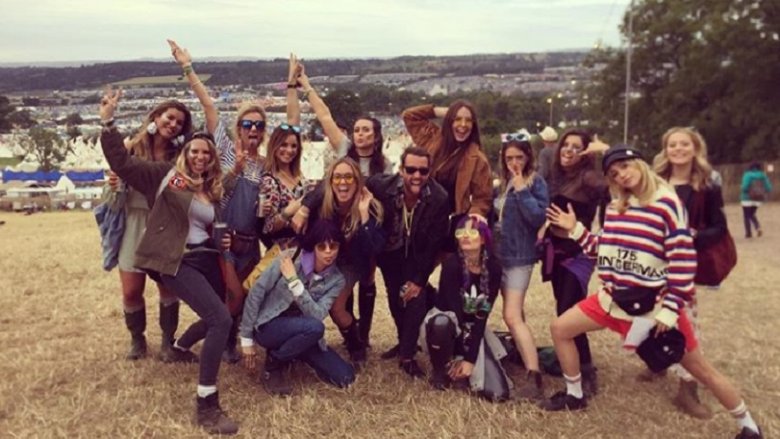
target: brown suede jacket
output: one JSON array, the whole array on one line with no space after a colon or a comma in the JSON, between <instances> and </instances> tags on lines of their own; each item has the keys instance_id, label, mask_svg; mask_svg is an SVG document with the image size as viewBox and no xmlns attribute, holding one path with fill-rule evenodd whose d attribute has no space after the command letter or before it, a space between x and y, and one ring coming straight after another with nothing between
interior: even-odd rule
<instances>
[{"instance_id":1,"label":"brown suede jacket","mask_svg":"<svg viewBox=\"0 0 780 439\"><path fill-rule=\"evenodd\" d=\"M473 143L467 147L457 174L454 197L456 205L454 214L475 213L487 218L492 205L492 175L489 163L479 144ZM402 115L405 125L416 146L424 148L434 155L441 142L441 128L431 121L435 118L434 105L422 105L406 109Z\"/></svg>"}]
</instances>

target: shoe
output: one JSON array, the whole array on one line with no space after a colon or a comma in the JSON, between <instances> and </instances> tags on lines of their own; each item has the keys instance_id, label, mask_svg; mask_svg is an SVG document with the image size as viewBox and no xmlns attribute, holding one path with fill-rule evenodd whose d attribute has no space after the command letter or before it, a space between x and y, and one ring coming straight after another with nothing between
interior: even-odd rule
<instances>
[{"instance_id":1,"label":"shoe","mask_svg":"<svg viewBox=\"0 0 780 439\"><path fill-rule=\"evenodd\" d=\"M265 367L261 375L261 380L265 389L269 394L279 396L287 396L293 393L292 385L287 374L289 364L274 359L269 353L266 358Z\"/></svg>"},{"instance_id":2,"label":"shoe","mask_svg":"<svg viewBox=\"0 0 780 439\"><path fill-rule=\"evenodd\" d=\"M534 401L541 401L544 397L543 381L541 373L538 371L529 370L527 374L525 384L519 388L517 393L519 398Z\"/></svg>"},{"instance_id":3,"label":"shoe","mask_svg":"<svg viewBox=\"0 0 780 439\"><path fill-rule=\"evenodd\" d=\"M588 398L595 396L598 392L599 387L598 384L597 372L597 368L591 365L583 365L581 370L582 378L582 382L583 394Z\"/></svg>"},{"instance_id":4,"label":"shoe","mask_svg":"<svg viewBox=\"0 0 780 439\"><path fill-rule=\"evenodd\" d=\"M560 411L567 410L571 411L582 410L587 407L587 402L585 397L581 398L577 398L568 394L564 391L559 391L553 395L550 399L542 401L539 405L539 407L547 411Z\"/></svg>"},{"instance_id":5,"label":"shoe","mask_svg":"<svg viewBox=\"0 0 780 439\"><path fill-rule=\"evenodd\" d=\"M131 313L125 312L124 314L126 326L131 335L131 343L129 351L126 355L126 359L133 361L147 357L147 343L144 334L146 327L146 312L144 308L142 309Z\"/></svg>"},{"instance_id":6,"label":"shoe","mask_svg":"<svg viewBox=\"0 0 780 439\"><path fill-rule=\"evenodd\" d=\"M165 349L160 351L160 360L165 363L199 363L199 357L191 351L171 346Z\"/></svg>"},{"instance_id":7,"label":"shoe","mask_svg":"<svg viewBox=\"0 0 780 439\"><path fill-rule=\"evenodd\" d=\"M356 369L362 369L362 367L367 361L367 350L364 346L355 350L349 351L350 359Z\"/></svg>"},{"instance_id":8,"label":"shoe","mask_svg":"<svg viewBox=\"0 0 780 439\"><path fill-rule=\"evenodd\" d=\"M200 426L205 429L207 433L212 434L232 435L238 433L238 424L227 416L227 413L219 406L218 392L203 398L197 396L196 405L196 423Z\"/></svg>"},{"instance_id":9,"label":"shoe","mask_svg":"<svg viewBox=\"0 0 780 439\"><path fill-rule=\"evenodd\" d=\"M446 372L446 370L438 371L434 369L429 380L429 382L434 389L439 390L446 390L451 384L451 379Z\"/></svg>"},{"instance_id":10,"label":"shoe","mask_svg":"<svg viewBox=\"0 0 780 439\"><path fill-rule=\"evenodd\" d=\"M229 364L236 364L243 358L235 345L232 346L226 346L226 347L222 354L222 361L223 361Z\"/></svg>"},{"instance_id":11,"label":"shoe","mask_svg":"<svg viewBox=\"0 0 780 439\"><path fill-rule=\"evenodd\" d=\"M660 372L656 373L649 369L645 369L636 376L636 380L642 382L654 382L658 380L662 379L666 377L667 370L666 369Z\"/></svg>"},{"instance_id":12,"label":"shoe","mask_svg":"<svg viewBox=\"0 0 780 439\"><path fill-rule=\"evenodd\" d=\"M763 439L763 435L760 427L758 433L746 427L743 427L739 434L735 435L735 439Z\"/></svg>"},{"instance_id":13,"label":"shoe","mask_svg":"<svg viewBox=\"0 0 780 439\"><path fill-rule=\"evenodd\" d=\"M763 233L761 229L757 229L756 233L757 235L757 237L762 237Z\"/></svg>"},{"instance_id":14,"label":"shoe","mask_svg":"<svg viewBox=\"0 0 780 439\"><path fill-rule=\"evenodd\" d=\"M713 418L713 413L711 409L700 401L698 394L698 384L695 380L689 382L681 379L677 395L674 397L673 401L676 406L685 413L695 418L707 420Z\"/></svg>"},{"instance_id":15,"label":"shoe","mask_svg":"<svg viewBox=\"0 0 780 439\"><path fill-rule=\"evenodd\" d=\"M399 363L399 367L408 375L413 379L418 378L425 378L425 373L420 367L418 363L413 358L408 360L401 360Z\"/></svg>"},{"instance_id":16,"label":"shoe","mask_svg":"<svg viewBox=\"0 0 780 439\"><path fill-rule=\"evenodd\" d=\"M399 356L400 348L401 347L397 344L390 349L382 353L380 356L381 359L386 360L392 359Z\"/></svg>"}]
</instances>

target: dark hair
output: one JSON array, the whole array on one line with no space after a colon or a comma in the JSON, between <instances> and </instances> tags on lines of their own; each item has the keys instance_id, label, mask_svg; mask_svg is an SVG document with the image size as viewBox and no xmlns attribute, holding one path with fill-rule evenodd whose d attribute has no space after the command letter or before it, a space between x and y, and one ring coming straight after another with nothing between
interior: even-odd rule
<instances>
[{"instance_id":1,"label":"dark hair","mask_svg":"<svg viewBox=\"0 0 780 439\"><path fill-rule=\"evenodd\" d=\"M318 219L310 226L305 234L300 239L301 246L304 250L309 252L314 251L315 246L322 242L330 241L337 242L342 246L345 244L345 238L343 233L337 224L331 220L323 219Z\"/></svg>"},{"instance_id":2,"label":"dark hair","mask_svg":"<svg viewBox=\"0 0 780 439\"><path fill-rule=\"evenodd\" d=\"M384 141L381 124L378 119L368 116L360 116L355 121L355 123L360 120L366 120L371 121L374 135L374 142L372 154L369 165L369 176L383 173L386 165L386 159L382 152L382 148ZM353 135L350 136L351 146L348 151L347 156L360 163L360 157L357 152L357 148L355 147ZM353 132L354 130L354 123L353 125Z\"/></svg>"},{"instance_id":3,"label":"dark hair","mask_svg":"<svg viewBox=\"0 0 780 439\"><path fill-rule=\"evenodd\" d=\"M473 229L478 231L484 242L484 248L489 254L492 253L492 233L488 224L476 215L463 215L457 223L456 230L463 228L470 222Z\"/></svg>"},{"instance_id":4,"label":"dark hair","mask_svg":"<svg viewBox=\"0 0 780 439\"><path fill-rule=\"evenodd\" d=\"M476 112L473 105L469 102L465 100L460 99L455 101L449 106L448 110L443 119L441 132L442 136L441 144L437 154L443 154L443 158L447 156L456 149L462 146L466 146L472 143L476 143L481 145L478 120ZM461 144L455 139L452 128L457 112L463 107L467 108L471 113L473 124L471 132L468 138Z\"/></svg>"},{"instance_id":5,"label":"dark hair","mask_svg":"<svg viewBox=\"0 0 780 439\"><path fill-rule=\"evenodd\" d=\"M750 170L758 171L762 171L763 167L761 163L756 161L751 163L748 168Z\"/></svg>"},{"instance_id":6,"label":"dark hair","mask_svg":"<svg viewBox=\"0 0 780 439\"><path fill-rule=\"evenodd\" d=\"M510 174L505 158L506 151L511 147L517 148L525 154L527 159L522 171L523 176L526 177L530 175L535 165L535 160L532 148L529 141L513 140L502 144L500 155L500 168L502 172L502 177L505 182L509 180Z\"/></svg>"},{"instance_id":7,"label":"dark hair","mask_svg":"<svg viewBox=\"0 0 780 439\"><path fill-rule=\"evenodd\" d=\"M555 151L554 164L554 168L560 172L562 169L560 157L560 153L561 147L565 141L570 136L579 136L585 149L592 140L592 136L590 132L582 129L573 128L568 130L562 135L560 137ZM580 163L583 166L588 163L592 168L594 163L590 155L582 156Z\"/></svg>"},{"instance_id":8,"label":"dark hair","mask_svg":"<svg viewBox=\"0 0 780 439\"><path fill-rule=\"evenodd\" d=\"M428 162L428 166L432 166L432 161L430 153L425 149L420 147L414 146L410 146L405 149L400 157L400 165L403 166L405 165L405 160L408 155L412 155L420 157L425 157Z\"/></svg>"},{"instance_id":9,"label":"dark hair","mask_svg":"<svg viewBox=\"0 0 780 439\"><path fill-rule=\"evenodd\" d=\"M291 128L283 129L280 126L274 129L268 141L265 166L265 170L275 175L279 170L278 163L276 157L276 151L285 141L289 135L294 135L297 142L297 152L290 166L290 172L295 177L301 176L301 164L302 146L300 133Z\"/></svg>"}]
</instances>

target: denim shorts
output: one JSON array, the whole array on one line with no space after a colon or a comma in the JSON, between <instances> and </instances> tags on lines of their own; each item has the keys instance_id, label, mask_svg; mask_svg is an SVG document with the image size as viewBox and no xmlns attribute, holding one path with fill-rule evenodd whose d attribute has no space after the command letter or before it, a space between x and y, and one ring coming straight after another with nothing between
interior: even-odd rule
<instances>
[{"instance_id":1,"label":"denim shorts","mask_svg":"<svg viewBox=\"0 0 780 439\"><path fill-rule=\"evenodd\" d=\"M504 269L502 275L502 286L504 290L511 290L516 292L525 293L529 287L534 265L527 265L523 266L519 266L507 268Z\"/></svg>"}]
</instances>

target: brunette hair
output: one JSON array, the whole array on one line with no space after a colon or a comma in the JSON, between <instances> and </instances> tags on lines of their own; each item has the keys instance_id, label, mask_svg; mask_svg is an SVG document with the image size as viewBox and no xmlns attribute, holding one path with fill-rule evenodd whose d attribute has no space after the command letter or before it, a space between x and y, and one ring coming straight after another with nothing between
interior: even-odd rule
<instances>
[{"instance_id":1,"label":"brunette hair","mask_svg":"<svg viewBox=\"0 0 780 439\"><path fill-rule=\"evenodd\" d=\"M301 247L308 252L312 252L318 243L331 241L339 243L342 247L346 241L343 233L336 223L331 220L323 219L317 219L312 226L308 228L306 232L301 238Z\"/></svg>"},{"instance_id":2,"label":"brunette hair","mask_svg":"<svg viewBox=\"0 0 780 439\"><path fill-rule=\"evenodd\" d=\"M181 126L181 130L175 134L174 138L168 139L168 144L166 150L165 159L169 161L173 160L179 151L181 144L177 145L176 139L181 135L188 136L192 130L192 117L188 108L182 103L176 100L167 100L157 105L146 117L140 128L127 143L127 147L134 156L147 160L153 160L152 148L154 144L154 139L159 133L151 134L147 131L147 127L152 123L156 123L155 119L170 109L178 110L184 114L184 120Z\"/></svg>"},{"instance_id":3,"label":"brunette hair","mask_svg":"<svg viewBox=\"0 0 780 439\"><path fill-rule=\"evenodd\" d=\"M439 148L436 152L434 159L437 161L447 157L460 147L467 146L472 143L481 144L478 120L474 106L470 102L460 99L453 102L449 107L442 121L441 138L441 143ZM453 133L452 126L455 120L458 110L465 107L470 111L473 123L471 132L469 136L465 141L461 143L456 140Z\"/></svg>"},{"instance_id":4,"label":"brunette hair","mask_svg":"<svg viewBox=\"0 0 780 439\"><path fill-rule=\"evenodd\" d=\"M383 173L387 162L387 160L382 152L384 141L381 124L378 119L368 116L361 116L356 119L355 123L360 120L366 120L372 123L374 138L373 152L369 164L369 176ZM347 156L359 163L360 157L355 146L353 135L350 136L351 145L347 153ZM354 123L353 125L353 133L354 131Z\"/></svg>"},{"instance_id":5,"label":"brunette hair","mask_svg":"<svg viewBox=\"0 0 780 439\"><path fill-rule=\"evenodd\" d=\"M295 156L290 164L290 172L295 177L299 177L302 175L300 161L301 163L302 147L300 133L292 129L292 125L287 125L291 128L286 129L282 129L281 126L274 129L270 137L267 145L266 160L264 166L264 170L274 175L279 171L279 164L276 156L276 152L290 135L294 135L297 143L296 147L297 151Z\"/></svg>"},{"instance_id":6,"label":"brunette hair","mask_svg":"<svg viewBox=\"0 0 780 439\"><path fill-rule=\"evenodd\" d=\"M521 172L526 179L534 173L535 163L535 159L530 141L512 140L511 141L503 143L500 153L501 189L506 189L508 182L511 177L511 173L506 162L506 153L509 148L516 148L523 152L526 157L526 162Z\"/></svg>"}]
</instances>

